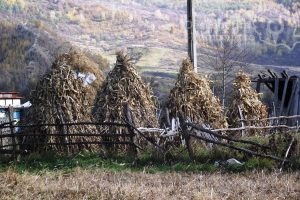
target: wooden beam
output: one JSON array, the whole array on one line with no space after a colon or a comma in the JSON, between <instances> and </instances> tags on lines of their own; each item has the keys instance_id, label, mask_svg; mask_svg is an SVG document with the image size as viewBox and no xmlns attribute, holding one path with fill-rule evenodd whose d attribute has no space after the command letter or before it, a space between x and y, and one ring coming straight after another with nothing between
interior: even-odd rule
<instances>
[{"instance_id":1,"label":"wooden beam","mask_svg":"<svg viewBox=\"0 0 300 200\"><path fill-rule=\"evenodd\" d=\"M297 84L296 90L295 93L294 101L292 102L294 102L293 105L293 113L294 115L298 115L299 113L299 102L300 84ZM298 118L294 119L294 122L297 122L298 120ZM299 83L299 78L298 81Z\"/></svg>"},{"instance_id":2,"label":"wooden beam","mask_svg":"<svg viewBox=\"0 0 300 200\"><path fill-rule=\"evenodd\" d=\"M270 75L274 78L278 78L277 74L274 72L273 73L270 69L266 70L268 71Z\"/></svg>"},{"instance_id":3,"label":"wooden beam","mask_svg":"<svg viewBox=\"0 0 300 200\"><path fill-rule=\"evenodd\" d=\"M189 57L193 64L195 72L197 73L197 54L196 39L196 35L195 18L194 13L193 4L192 0L187 0L187 21L188 39L188 53Z\"/></svg>"},{"instance_id":4,"label":"wooden beam","mask_svg":"<svg viewBox=\"0 0 300 200\"><path fill-rule=\"evenodd\" d=\"M283 74L285 77L289 77L289 76L285 70L284 69Z\"/></svg>"},{"instance_id":5,"label":"wooden beam","mask_svg":"<svg viewBox=\"0 0 300 200\"><path fill-rule=\"evenodd\" d=\"M279 79L275 79L274 94L275 109L278 105L279 93Z\"/></svg>"},{"instance_id":6,"label":"wooden beam","mask_svg":"<svg viewBox=\"0 0 300 200\"><path fill-rule=\"evenodd\" d=\"M259 93L260 93L261 87L261 81L259 80L257 81L256 92Z\"/></svg>"},{"instance_id":7,"label":"wooden beam","mask_svg":"<svg viewBox=\"0 0 300 200\"><path fill-rule=\"evenodd\" d=\"M291 106L294 102L295 104L294 99L297 88L298 82L298 78L297 80L293 80L293 86L291 95L289 101L287 109L287 113L285 114L290 115L294 115L294 113L290 113L291 107Z\"/></svg>"},{"instance_id":8,"label":"wooden beam","mask_svg":"<svg viewBox=\"0 0 300 200\"><path fill-rule=\"evenodd\" d=\"M285 81L284 88L282 96L280 109L279 116L281 116L283 112L285 100L286 98L287 89L289 80L289 78L285 79Z\"/></svg>"}]
</instances>

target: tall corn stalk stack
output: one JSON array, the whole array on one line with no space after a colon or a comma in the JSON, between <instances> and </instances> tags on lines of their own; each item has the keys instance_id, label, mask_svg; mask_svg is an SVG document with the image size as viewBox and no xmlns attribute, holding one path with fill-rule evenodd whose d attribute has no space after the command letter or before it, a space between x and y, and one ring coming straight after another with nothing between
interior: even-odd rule
<instances>
[{"instance_id":1,"label":"tall corn stalk stack","mask_svg":"<svg viewBox=\"0 0 300 200\"><path fill-rule=\"evenodd\" d=\"M115 67L108 75L101 88L95 108L95 112L96 120L100 122L109 122L124 123L124 121L130 122L132 124L136 127L158 127L158 120L156 116L156 101L153 95L152 91L148 85L146 85L138 74L129 57L122 52L118 52ZM112 128L108 130L103 131L110 134L121 134L128 133L127 129L121 128ZM120 137L121 138L116 139L121 141L125 139ZM138 143L142 145L140 140Z\"/></svg>"},{"instance_id":2,"label":"tall corn stalk stack","mask_svg":"<svg viewBox=\"0 0 300 200\"><path fill-rule=\"evenodd\" d=\"M104 79L103 75L98 66L81 53L73 51L72 52L60 55L54 62L50 71L41 78L37 85L35 90L31 94L30 99L32 106L29 111L26 121L31 124L62 124L72 122L80 122L91 121L92 117L92 110L97 92ZM42 143L46 142L51 143L63 144L68 142L77 143L95 141L95 138L91 137L68 137L74 133L84 133L89 134L94 133L97 131L95 127L78 125L78 126L61 127L47 126L40 128L36 128L25 130L29 133L35 132L39 137L37 142ZM57 145L53 145L50 149L59 151L68 149L69 152L74 152L86 149L91 150L97 148L96 145L89 145L80 144L69 146ZM62 138L51 136L46 136L46 134L65 134ZM32 138L27 138L28 141L37 140L37 138Z\"/></svg>"},{"instance_id":3,"label":"tall corn stalk stack","mask_svg":"<svg viewBox=\"0 0 300 200\"><path fill-rule=\"evenodd\" d=\"M200 76L194 72L193 67L189 59L184 59L175 86L171 91L169 99L168 107L170 111L170 116L173 118L180 117L178 118L189 119L194 123L211 125L210 126L215 129L222 128L227 128L227 122L224 116L223 110L218 99L214 96L212 91L210 87L210 82L204 77Z\"/></svg>"},{"instance_id":4,"label":"tall corn stalk stack","mask_svg":"<svg viewBox=\"0 0 300 200\"><path fill-rule=\"evenodd\" d=\"M233 85L234 87L233 94L229 110L229 117L230 125L234 127L241 127L241 116L240 112L242 113L244 120L255 120L251 122L249 121L244 121L245 125L263 126L267 125L267 121L262 121L260 120L268 117L267 106L263 104L260 98L260 94L255 91L251 86L251 81L250 77L246 74L240 70L237 75ZM251 131L251 134L258 133L261 131L257 130L255 131Z\"/></svg>"}]
</instances>

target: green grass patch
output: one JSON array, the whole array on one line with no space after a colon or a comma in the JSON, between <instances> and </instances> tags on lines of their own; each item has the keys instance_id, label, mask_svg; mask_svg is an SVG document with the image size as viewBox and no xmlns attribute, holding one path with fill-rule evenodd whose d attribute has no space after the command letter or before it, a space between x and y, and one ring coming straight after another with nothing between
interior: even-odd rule
<instances>
[{"instance_id":1,"label":"green grass patch","mask_svg":"<svg viewBox=\"0 0 300 200\"><path fill-rule=\"evenodd\" d=\"M143 56L139 61L137 64L137 66L141 67L141 69L143 69L147 67L156 67L160 66L160 62L161 60L168 51L168 49L164 48L150 48L148 53L144 55Z\"/></svg>"},{"instance_id":2,"label":"green grass patch","mask_svg":"<svg viewBox=\"0 0 300 200\"><path fill-rule=\"evenodd\" d=\"M33 173L44 173L54 171L61 171L65 173L69 173L77 168L91 170L96 169L100 169L117 172L123 171L151 173L166 172L186 172L190 173L207 172L242 172L256 170L274 170L279 164L267 159L255 158L253 157L247 160L243 160L245 157L230 157L235 154L229 151L224 151L224 149L215 149L211 151L205 150L198 150L197 154L193 160L190 160L187 151L182 147L170 151L164 154L149 152L140 155L138 161L133 157L125 155L119 156L105 157L98 154L90 153L81 153L73 156L59 155L54 153L34 154L20 158L19 161L13 162L8 162L0 164L0 172L12 169L20 173L28 172ZM216 160L223 164L229 158L236 158L244 164L242 165L228 165L224 164L219 165L215 165ZM294 165L293 169L297 169Z\"/></svg>"}]
</instances>

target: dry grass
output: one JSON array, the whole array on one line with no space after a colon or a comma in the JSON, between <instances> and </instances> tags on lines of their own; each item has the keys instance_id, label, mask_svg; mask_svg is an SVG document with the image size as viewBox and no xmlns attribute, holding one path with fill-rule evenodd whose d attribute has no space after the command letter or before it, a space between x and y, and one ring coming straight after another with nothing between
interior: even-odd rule
<instances>
[{"instance_id":1,"label":"dry grass","mask_svg":"<svg viewBox=\"0 0 300 200\"><path fill-rule=\"evenodd\" d=\"M257 172L242 174L196 174L174 173L161 173L153 174L122 172L107 172L100 170L87 171L89 170L76 169L75 171L68 174L61 172L51 172L40 175L26 173L22 174L18 174L11 170L0 173L0 195L1 199L98 199L273 199L300 199L300 190L299 173L284 174Z\"/></svg>"}]
</instances>

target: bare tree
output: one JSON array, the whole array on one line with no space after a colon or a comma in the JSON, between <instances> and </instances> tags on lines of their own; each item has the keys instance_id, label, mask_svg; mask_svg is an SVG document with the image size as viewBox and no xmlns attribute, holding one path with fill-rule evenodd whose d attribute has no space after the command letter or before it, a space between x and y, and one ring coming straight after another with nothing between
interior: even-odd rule
<instances>
[{"instance_id":1,"label":"bare tree","mask_svg":"<svg viewBox=\"0 0 300 200\"><path fill-rule=\"evenodd\" d=\"M218 90L219 88L220 94L218 95L222 101L223 108L226 104L226 99L228 84L232 83L235 71L238 69L244 68L248 66L247 60L249 60L249 54L246 49L241 44L237 37L230 33L229 35L222 40L215 43L214 45L214 49L211 55L202 56L201 59L203 62L214 70L212 76L214 80L214 90Z\"/></svg>"}]
</instances>

